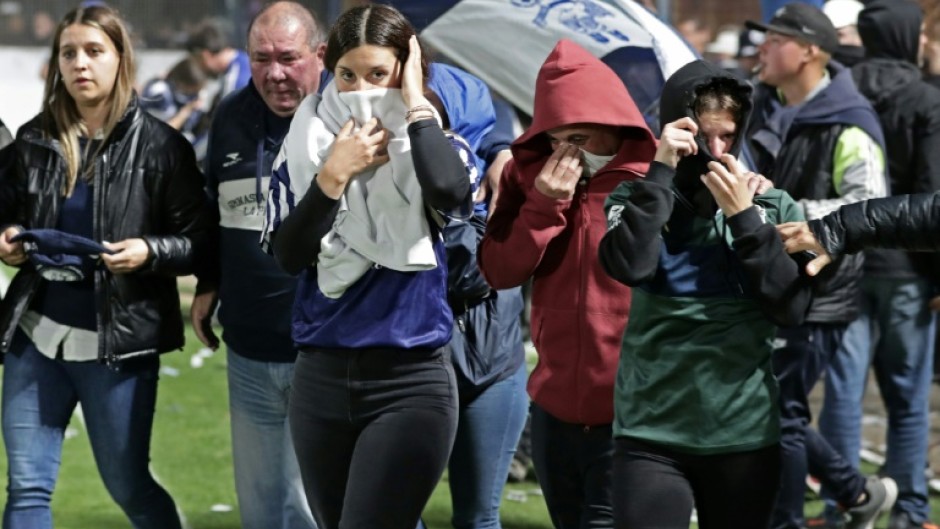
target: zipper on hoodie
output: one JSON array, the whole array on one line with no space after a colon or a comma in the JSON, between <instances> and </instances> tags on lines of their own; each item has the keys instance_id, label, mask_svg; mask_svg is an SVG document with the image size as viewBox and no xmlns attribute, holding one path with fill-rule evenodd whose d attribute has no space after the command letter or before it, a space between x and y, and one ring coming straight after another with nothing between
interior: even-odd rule
<instances>
[{"instance_id":1,"label":"zipper on hoodie","mask_svg":"<svg viewBox=\"0 0 940 529\"><path fill-rule=\"evenodd\" d=\"M575 395L581 396L582 377L585 352L584 345L586 332L586 303L588 279L592 262L589 242L591 230L590 221L591 219L588 206L588 191L591 179L583 177L578 181L577 192L579 207L579 214L581 218L581 246L580 259L581 271L580 292L578 298L578 318L575 318L578 328L577 334L578 338L577 374L575 378L576 382ZM583 419L584 414L579 401L578 414L579 418ZM595 251L594 259L598 258Z\"/></svg>"}]
</instances>

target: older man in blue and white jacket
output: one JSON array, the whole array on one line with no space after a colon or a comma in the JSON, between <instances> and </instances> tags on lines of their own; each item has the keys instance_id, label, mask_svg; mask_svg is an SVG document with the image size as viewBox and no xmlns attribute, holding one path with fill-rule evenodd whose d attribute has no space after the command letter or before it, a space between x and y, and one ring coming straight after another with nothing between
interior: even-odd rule
<instances>
[{"instance_id":1,"label":"older man in blue and white jacket","mask_svg":"<svg viewBox=\"0 0 940 529\"><path fill-rule=\"evenodd\" d=\"M245 529L308 529L316 527L305 497L287 423L288 401L296 353L290 333L290 314L297 282L259 248L258 242L263 222L265 193L268 188L272 167L297 107L306 95L316 92L320 84L324 48L316 20L308 10L295 2L276 2L258 13L249 28L248 47L251 70L251 83L222 100L211 127L206 165L207 191L219 206L220 283L216 285L199 284L190 315L197 335L204 344L214 349L219 343L211 329L211 319L216 303L221 302L219 315L228 356L228 378L235 480L242 523Z\"/></svg>"}]
</instances>

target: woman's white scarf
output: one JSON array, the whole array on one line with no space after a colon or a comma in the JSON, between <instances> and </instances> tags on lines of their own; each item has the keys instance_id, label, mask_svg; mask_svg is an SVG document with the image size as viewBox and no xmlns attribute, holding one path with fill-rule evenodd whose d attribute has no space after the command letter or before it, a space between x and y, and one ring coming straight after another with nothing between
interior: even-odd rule
<instances>
[{"instance_id":1,"label":"woman's white scarf","mask_svg":"<svg viewBox=\"0 0 940 529\"><path fill-rule=\"evenodd\" d=\"M355 132L372 117L377 117L389 134L388 151L390 162L355 175L347 184L332 228L322 240L317 264L318 286L327 297L338 298L372 266L380 266L404 272L434 269L438 264L434 251L427 213L413 164L405 114L407 110L399 89L379 89L339 93L331 82L321 96L309 95L302 103L294 117L274 167L279 166L285 156L290 178L290 186L294 197L303 197L324 164L338 132L350 118L355 120Z\"/></svg>"}]
</instances>

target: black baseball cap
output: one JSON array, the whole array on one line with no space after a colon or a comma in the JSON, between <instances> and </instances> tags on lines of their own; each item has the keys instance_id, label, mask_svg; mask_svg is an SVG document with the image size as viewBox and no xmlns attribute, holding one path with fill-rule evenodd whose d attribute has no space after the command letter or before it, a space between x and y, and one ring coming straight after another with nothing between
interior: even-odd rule
<instances>
[{"instance_id":1,"label":"black baseball cap","mask_svg":"<svg viewBox=\"0 0 940 529\"><path fill-rule=\"evenodd\" d=\"M752 21L746 21L746 27L764 32L771 31L796 38L819 46L824 52L833 53L838 49L839 45L837 32L829 18L819 9L812 5L800 2L792 2L778 9L768 24L763 24Z\"/></svg>"}]
</instances>

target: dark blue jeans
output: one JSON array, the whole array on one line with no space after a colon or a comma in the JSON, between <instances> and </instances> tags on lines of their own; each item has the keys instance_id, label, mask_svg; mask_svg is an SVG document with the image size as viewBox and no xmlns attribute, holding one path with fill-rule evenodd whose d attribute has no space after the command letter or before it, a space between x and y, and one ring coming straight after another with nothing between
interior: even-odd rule
<instances>
[{"instance_id":1,"label":"dark blue jeans","mask_svg":"<svg viewBox=\"0 0 940 529\"><path fill-rule=\"evenodd\" d=\"M611 484L611 477L614 446L611 424L591 426L563 422L533 403L531 422L533 462L552 522L556 529L601 529L614 527Z\"/></svg>"},{"instance_id":2,"label":"dark blue jeans","mask_svg":"<svg viewBox=\"0 0 940 529\"><path fill-rule=\"evenodd\" d=\"M444 348L435 350L413 350L387 349L301 352L295 365L288 416L294 445L308 502L320 529L353 528L414 529L425 505L442 475L450 454L457 428L457 394L454 370Z\"/></svg>"},{"instance_id":3,"label":"dark blue jeans","mask_svg":"<svg viewBox=\"0 0 940 529\"><path fill-rule=\"evenodd\" d=\"M836 450L857 467L861 438L862 403L867 385L869 366L873 367L888 416L887 455L883 471L898 484L899 494L893 511L907 513L914 523L926 520L930 511L927 484L925 476L929 437L929 402L933 357L935 317L928 307L931 294L930 286L926 281L868 277L862 280L862 314L847 329L845 345L833 359L827 372L825 402L819 418L820 431Z\"/></svg>"},{"instance_id":4,"label":"dark blue jeans","mask_svg":"<svg viewBox=\"0 0 940 529\"><path fill-rule=\"evenodd\" d=\"M781 435L781 483L771 525L771 529L798 529L803 527L805 478L809 470L829 489L839 502L848 505L856 500L865 487L865 478L834 450L825 441L810 425L812 417L807 397L842 344L846 324L806 324L795 328L780 328L777 337L784 344L773 352L773 365L780 389Z\"/></svg>"},{"instance_id":5,"label":"dark blue jeans","mask_svg":"<svg viewBox=\"0 0 940 529\"><path fill-rule=\"evenodd\" d=\"M179 529L180 522L173 499L153 478L148 468L151 433L156 401L159 360L153 357L127 362L119 372L97 362L68 362L50 359L42 355L24 334L17 332L3 366L2 427L9 469L8 497L3 518L3 529L49 529L53 527L50 503L57 478L65 429L77 404L81 404L92 451L105 487L136 529Z\"/></svg>"}]
</instances>

